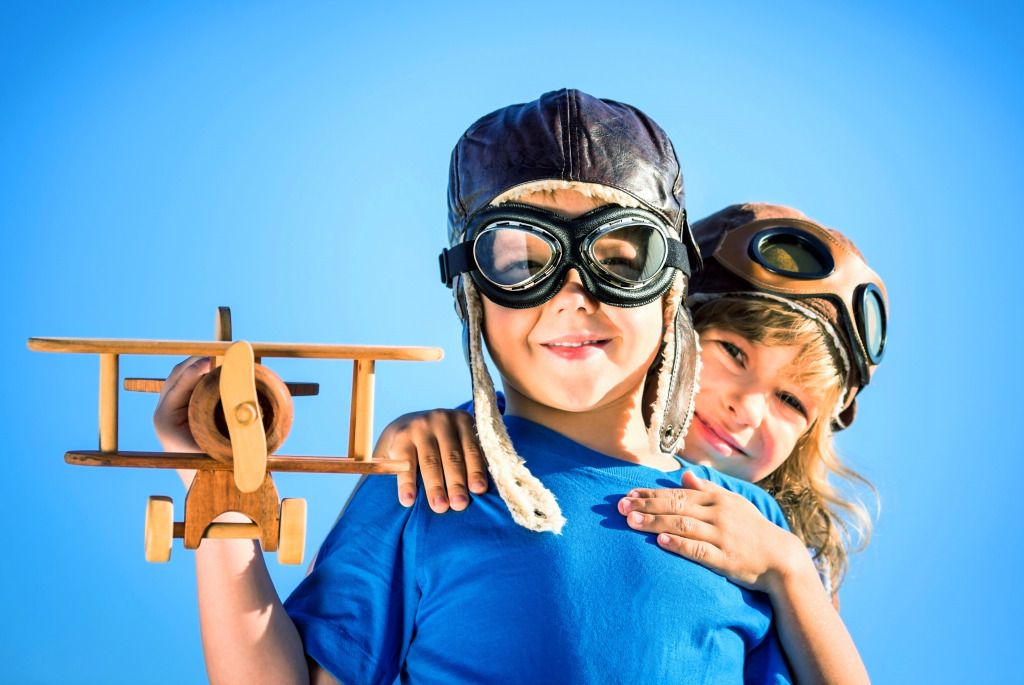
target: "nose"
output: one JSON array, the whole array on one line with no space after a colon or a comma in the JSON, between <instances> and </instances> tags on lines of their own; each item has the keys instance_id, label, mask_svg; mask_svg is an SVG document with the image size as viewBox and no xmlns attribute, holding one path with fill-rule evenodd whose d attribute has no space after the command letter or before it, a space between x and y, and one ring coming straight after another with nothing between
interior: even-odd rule
<instances>
[{"instance_id":1,"label":"nose","mask_svg":"<svg viewBox=\"0 0 1024 685\"><path fill-rule=\"evenodd\" d=\"M768 399L765 393L754 391L743 391L737 393L730 399L729 408L737 421L745 427L758 427L762 423L767 409Z\"/></svg>"},{"instance_id":2,"label":"nose","mask_svg":"<svg viewBox=\"0 0 1024 685\"><path fill-rule=\"evenodd\" d=\"M556 311L568 311L583 310L587 312L594 311L598 302L588 293L583 284L578 272L575 268L570 269L561 288L551 301Z\"/></svg>"}]
</instances>

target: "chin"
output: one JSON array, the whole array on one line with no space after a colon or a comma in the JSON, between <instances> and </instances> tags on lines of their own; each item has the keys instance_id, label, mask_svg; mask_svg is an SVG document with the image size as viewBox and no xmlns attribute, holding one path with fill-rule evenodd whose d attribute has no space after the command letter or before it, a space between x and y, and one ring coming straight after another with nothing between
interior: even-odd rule
<instances>
[{"instance_id":1,"label":"chin","mask_svg":"<svg viewBox=\"0 0 1024 685\"><path fill-rule=\"evenodd\" d=\"M572 412L583 412L598 408L604 404L606 399L606 394L592 391L585 391L581 392L579 388L573 388L561 393L550 394L540 402L557 410Z\"/></svg>"}]
</instances>

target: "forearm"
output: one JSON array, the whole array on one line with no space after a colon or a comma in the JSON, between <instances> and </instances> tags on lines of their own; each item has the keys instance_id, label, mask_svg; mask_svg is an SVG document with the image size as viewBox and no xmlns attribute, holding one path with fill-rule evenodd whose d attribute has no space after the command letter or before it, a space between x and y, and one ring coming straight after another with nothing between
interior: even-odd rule
<instances>
[{"instance_id":1,"label":"forearm","mask_svg":"<svg viewBox=\"0 0 1024 685\"><path fill-rule=\"evenodd\" d=\"M251 685L258 683L305 684L309 682L309 673L301 639L296 628L286 613L273 585L258 544L247 540L207 540L203 541L196 553L198 595L202 641L209 681L215 685L226 683L240 683Z\"/></svg>"},{"instance_id":2,"label":"forearm","mask_svg":"<svg viewBox=\"0 0 1024 685\"><path fill-rule=\"evenodd\" d=\"M869 683L867 672L851 637L820 581L813 563L805 550L801 550L803 557L769 593L773 607L776 629L788 660L796 683L806 685L821 683L859 685Z\"/></svg>"},{"instance_id":3,"label":"forearm","mask_svg":"<svg viewBox=\"0 0 1024 685\"><path fill-rule=\"evenodd\" d=\"M302 642L296 628L284 610L270 577L258 545L250 540L226 540L204 539L195 552L201 634L209 681L214 684L235 683L250 685L258 683L307 684L310 678ZM164 383L153 420L157 435L164 449L170 452L200 452L187 423L191 394L199 380L210 368L210 359L192 357L177 365ZM178 470L179 475L190 493L197 472L189 470ZM215 520L249 522L248 518L236 513L227 513Z\"/></svg>"}]
</instances>

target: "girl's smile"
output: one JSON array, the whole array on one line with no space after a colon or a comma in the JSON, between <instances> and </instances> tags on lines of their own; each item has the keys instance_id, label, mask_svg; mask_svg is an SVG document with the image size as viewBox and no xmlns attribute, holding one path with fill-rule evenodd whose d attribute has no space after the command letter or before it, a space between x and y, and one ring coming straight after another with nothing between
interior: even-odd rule
<instances>
[{"instance_id":1,"label":"girl's smile","mask_svg":"<svg viewBox=\"0 0 1024 685\"><path fill-rule=\"evenodd\" d=\"M738 441L733 438L721 427L711 423L695 410L694 417L696 421L691 424L691 431L699 431L702 435L703 440L708 444L719 451L723 456L728 457L738 453L747 457L745 452L739 447Z\"/></svg>"}]
</instances>

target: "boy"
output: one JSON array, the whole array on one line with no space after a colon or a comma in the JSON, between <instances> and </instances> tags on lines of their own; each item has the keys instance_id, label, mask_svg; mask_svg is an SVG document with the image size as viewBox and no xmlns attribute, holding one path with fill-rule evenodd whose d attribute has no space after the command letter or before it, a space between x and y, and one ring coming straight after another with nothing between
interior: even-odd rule
<instances>
[{"instance_id":1,"label":"boy","mask_svg":"<svg viewBox=\"0 0 1024 685\"><path fill-rule=\"evenodd\" d=\"M682 304L692 245L682 205L682 182L672 145L656 123L631 107L566 89L488 115L468 129L453 153L449 186L450 250L442 254L442 278L454 286L473 379L478 432L498 494L483 495L460 517L435 517L421 501L406 509L393 502L394 481L380 476L363 481L317 556L314 568L282 608L255 545L234 540L197 549L201 624L211 681L305 682L307 654L311 682L478 682L788 681L767 601L684 559L668 565L655 544L628 531L614 505L630 489L678 484L682 467L673 454L691 416L696 362L693 330ZM169 418L203 367L194 363L177 370L157 411L158 432L167 449L180 449L185 437ZM746 495L772 520L784 526L776 504L762 491L707 471L709 477ZM501 374L507 403L504 422L495 409L493 388L483 363L481 337Z\"/></svg>"}]
</instances>

